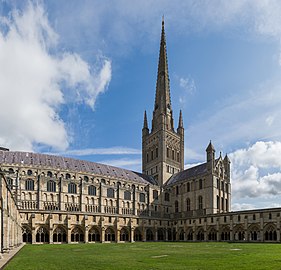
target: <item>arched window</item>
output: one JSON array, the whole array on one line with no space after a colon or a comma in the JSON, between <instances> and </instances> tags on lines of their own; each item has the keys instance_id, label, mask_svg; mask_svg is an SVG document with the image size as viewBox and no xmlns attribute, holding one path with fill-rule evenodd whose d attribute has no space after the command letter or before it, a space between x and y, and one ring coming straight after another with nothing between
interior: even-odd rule
<instances>
[{"instance_id":1,"label":"arched window","mask_svg":"<svg viewBox=\"0 0 281 270\"><path fill-rule=\"evenodd\" d=\"M114 189L112 188L108 188L107 191L107 197L110 198L114 198Z\"/></svg>"},{"instance_id":2,"label":"arched window","mask_svg":"<svg viewBox=\"0 0 281 270\"><path fill-rule=\"evenodd\" d=\"M203 182L201 178L199 181L199 189L202 189L203 187Z\"/></svg>"},{"instance_id":3,"label":"arched window","mask_svg":"<svg viewBox=\"0 0 281 270\"><path fill-rule=\"evenodd\" d=\"M141 202L145 202L145 194L144 193L140 193L139 196L139 201Z\"/></svg>"},{"instance_id":4,"label":"arched window","mask_svg":"<svg viewBox=\"0 0 281 270\"><path fill-rule=\"evenodd\" d=\"M47 174L48 177L52 177L53 175L51 171L48 171Z\"/></svg>"},{"instance_id":5,"label":"arched window","mask_svg":"<svg viewBox=\"0 0 281 270\"><path fill-rule=\"evenodd\" d=\"M190 199L188 198L187 197L186 203L187 211L190 211L191 209L190 203Z\"/></svg>"},{"instance_id":6,"label":"arched window","mask_svg":"<svg viewBox=\"0 0 281 270\"><path fill-rule=\"evenodd\" d=\"M175 201L175 212L178 213L179 212L178 201Z\"/></svg>"},{"instance_id":7,"label":"arched window","mask_svg":"<svg viewBox=\"0 0 281 270\"><path fill-rule=\"evenodd\" d=\"M76 194L77 192L77 185L73 183L69 183L68 186L68 193Z\"/></svg>"},{"instance_id":8,"label":"arched window","mask_svg":"<svg viewBox=\"0 0 281 270\"><path fill-rule=\"evenodd\" d=\"M28 176L32 175L32 170L28 170L27 173L27 175L30 175Z\"/></svg>"},{"instance_id":9,"label":"arched window","mask_svg":"<svg viewBox=\"0 0 281 270\"><path fill-rule=\"evenodd\" d=\"M88 176L84 176L84 181L87 182L89 181L89 177Z\"/></svg>"},{"instance_id":10,"label":"arched window","mask_svg":"<svg viewBox=\"0 0 281 270\"><path fill-rule=\"evenodd\" d=\"M96 196L96 187L92 185L88 186L88 195Z\"/></svg>"},{"instance_id":11,"label":"arched window","mask_svg":"<svg viewBox=\"0 0 281 270\"><path fill-rule=\"evenodd\" d=\"M125 191L124 194L124 199L127 200L131 200L131 192L127 191Z\"/></svg>"},{"instance_id":12,"label":"arched window","mask_svg":"<svg viewBox=\"0 0 281 270\"><path fill-rule=\"evenodd\" d=\"M9 173L13 174L14 172L13 168L9 168Z\"/></svg>"},{"instance_id":13,"label":"arched window","mask_svg":"<svg viewBox=\"0 0 281 270\"><path fill-rule=\"evenodd\" d=\"M13 189L13 179L9 177L7 177L7 183L11 190L12 187Z\"/></svg>"},{"instance_id":14,"label":"arched window","mask_svg":"<svg viewBox=\"0 0 281 270\"><path fill-rule=\"evenodd\" d=\"M176 186L176 195L179 195L179 186Z\"/></svg>"},{"instance_id":15,"label":"arched window","mask_svg":"<svg viewBox=\"0 0 281 270\"><path fill-rule=\"evenodd\" d=\"M28 190L34 190L34 180L30 179L27 179L25 182L25 189Z\"/></svg>"},{"instance_id":16,"label":"arched window","mask_svg":"<svg viewBox=\"0 0 281 270\"><path fill-rule=\"evenodd\" d=\"M157 190L153 190L153 199L157 200L158 198L158 191Z\"/></svg>"},{"instance_id":17,"label":"arched window","mask_svg":"<svg viewBox=\"0 0 281 270\"><path fill-rule=\"evenodd\" d=\"M69 173L66 174L66 179L70 179L71 177Z\"/></svg>"},{"instance_id":18,"label":"arched window","mask_svg":"<svg viewBox=\"0 0 281 270\"><path fill-rule=\"evenodd\" d=\"M190 183L188 181L187 186L187 192L190 192Z\"/></svg>"},{"instance_id":19,"label":"arched window","mask_svg":"<svg viewBox=\"0 0 281 270\"><path fill-rule=\"evenodd\" d=\"M198 209L201 209L199 210L203 209L203 198L204 197L200 196L198 198Z\"/></svg>"},{"instance_id":20,"label":"arched window","mask_svg":"<svg viewBox=\"0 0 281 270\"><path fill-rule=\"evenodd\" d=\"M166 201L170 201L170 195L167 191L164 196L164 200Z\"/></svg>"},{"instance_id":21,"label":"arched window","mask_svg":"<svg viewBox=\"0 0 281 270\"><path fill-rule=\"evenodd\" d=\"M47 183L47 191L50 192L56 192L56 185L55 181L51 180L50 179Z\"/></svg>"}]
</instances>

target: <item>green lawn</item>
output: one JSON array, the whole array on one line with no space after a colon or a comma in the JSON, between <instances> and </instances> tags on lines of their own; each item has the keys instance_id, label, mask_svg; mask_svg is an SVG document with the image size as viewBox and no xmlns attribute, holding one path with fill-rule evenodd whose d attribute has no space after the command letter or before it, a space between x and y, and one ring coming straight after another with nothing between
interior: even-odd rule
<instances>
[{"instance_id":1,"label":"green lawn","mask_svg":"<svg viewBox=\"0 0 281 270\"><path fill-rule=\"evenodd\" d=\"M5 270L35 269L37 270L65 269L69 270L74 269L109 269L120 270L129 269L154 270L159 269L163 270L190 269L256 269L281 269L281 244L275 244L221 243L189 243L177 242L169 243L167 242L157 243L149 242L151 243L99 244L75 244L53 245L26 245L11 261L5 268Z\"/></svg>"}]
</instances>

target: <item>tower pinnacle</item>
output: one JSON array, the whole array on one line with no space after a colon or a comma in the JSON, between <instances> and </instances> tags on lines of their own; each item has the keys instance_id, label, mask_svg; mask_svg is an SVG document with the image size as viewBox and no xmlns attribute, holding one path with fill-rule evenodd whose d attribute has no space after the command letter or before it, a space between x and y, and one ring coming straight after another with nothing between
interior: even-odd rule
<instances>
[{"instance_id":1,"label":"tower pinnacle","mask_svg":"<svg viewBox=\"0 0 281 270\"><path fill-rule=\"evenodd\" d=\"M144 116L144 120L143 127L144 129L148 129L148 125L147 118L146 110L145 109Z\"/></svg>"}]
</instances>

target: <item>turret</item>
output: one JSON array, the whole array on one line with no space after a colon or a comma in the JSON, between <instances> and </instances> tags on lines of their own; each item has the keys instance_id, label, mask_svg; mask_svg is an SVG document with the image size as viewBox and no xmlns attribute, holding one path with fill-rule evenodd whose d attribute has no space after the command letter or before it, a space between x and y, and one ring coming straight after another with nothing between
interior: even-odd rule
<instances>
[{"instance_id":1,"label":"turret","mask_svg":"<svg viewBox=\"0 0 281 270\"><path fill-rule=\"evenodd\" d=\"M148 126L147 117L146 110L144 113L144 121L143 125L142 134L143 136L147 136L149 134L149 130Z\"/></svg>"},{"instance_id":2,"label":"turret","mask_svg":"<svg viewBox=\"0 0 281 270\"><path fill-rule=\"evenodd\" d=\"M177 132L179 135L183 135L184 132L183 123L182 110L180 110L179 119L178 125Z\"/></svg>"},{"instance_id":3,"label":"turret","mask_svg":"<svg viewBox=\"0 0 281 270\"><path fill-rule=\"evenodd\" d=\"M228 181L230 181L230 162L231 164L229 157L228 159L228 155L226 154L223 161L224 163L224 165Z\"/></svg>"},{"instance_id":4,"label":"turret","mask_svg":"<svg viewBox=\"0 0 281 270\"><path fill-rule=\"evenodd\" d=\"M211 171L213 171L215 159L215 149L211 142L211 140L206 150L207 154L207 169Z\"/></svg>"}]
</instances>

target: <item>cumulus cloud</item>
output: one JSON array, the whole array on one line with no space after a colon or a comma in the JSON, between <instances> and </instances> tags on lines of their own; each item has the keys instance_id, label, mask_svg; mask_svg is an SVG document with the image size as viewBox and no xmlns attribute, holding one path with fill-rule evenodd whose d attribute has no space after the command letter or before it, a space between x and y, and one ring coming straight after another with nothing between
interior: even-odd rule
<instances>
[{"instance_id":1,"label":"cumulus cloud","mask_svg":"<svg viewBox=\"0 0 281 270\"><path fill-rule=\"evenodd\" d=\"M33 150L36 145L47 145L55 149L66 149L70 141L65 124L59 115L59 107L66 102L66 97L71 92L73 97L72 102L84 102L93 108L98 95L105 90L111 78L111 64L109 60L101 57L99 69L94 69L77 54L67 52L59 53L59 37L49 23L47 15L41 5L29 2L23 11L14 10L7 16L0 19L0 97L1 101L0 120L1 124L0 145L19 150Z\"/></svg>"},{"instance_id":2,"label":"cumulus cloud","mask_svg":"<svg viewBox=\"0 0 281 270\"><path fill-rule=\"evenodd\" d=\"M266 199L267 198L275 198L280 196L281 184L281 174L280 170L281 166L281 142L277 141L276 142L270 141L269 142L259 141L247 148L238 150L230 154L229 154L232 164L232 192L234 200L249 198L254 198L258 197Z\"/></svg>"}]
</instances>

